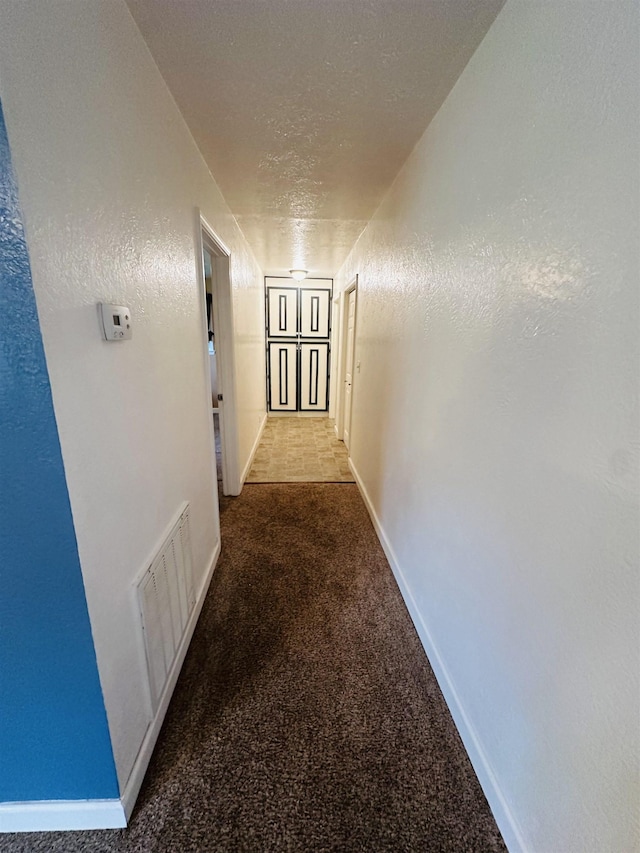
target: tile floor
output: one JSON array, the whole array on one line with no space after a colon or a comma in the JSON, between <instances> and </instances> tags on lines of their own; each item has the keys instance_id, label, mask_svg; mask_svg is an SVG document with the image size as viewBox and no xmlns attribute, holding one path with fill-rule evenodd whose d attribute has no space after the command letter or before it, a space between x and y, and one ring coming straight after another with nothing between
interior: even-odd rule
<instances>
[{"instance_id":1,"label":"tile floor","mask_svg":"<svg viewBox=\"0 0 640 853\"><path fill-rule=\"evenodd\" d=\"M326 417L299 418L295 417L270 417L267 423L246 482L251 483L294 482L355 482L348 465L348 454L343 442L335 438L334 421Z\"/></svg>"}]
</instances>

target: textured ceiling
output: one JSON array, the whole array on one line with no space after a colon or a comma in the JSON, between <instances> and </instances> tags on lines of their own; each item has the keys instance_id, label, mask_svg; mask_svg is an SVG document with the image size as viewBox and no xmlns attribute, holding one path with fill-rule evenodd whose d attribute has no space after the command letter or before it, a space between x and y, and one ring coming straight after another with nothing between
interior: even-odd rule
<instances>
[{"instance_id":1,"label":"textured ceiling","mask_svg":"<svg viewBox=\"0 0 640 853\"><path fill-rule=\"evenodd\" d=\"M318 275L334 274L496 16L505 0L181 0L127 0L129 7L201 151L265 273L283 274L295 265Z\"/></svg>"}]
</instances>

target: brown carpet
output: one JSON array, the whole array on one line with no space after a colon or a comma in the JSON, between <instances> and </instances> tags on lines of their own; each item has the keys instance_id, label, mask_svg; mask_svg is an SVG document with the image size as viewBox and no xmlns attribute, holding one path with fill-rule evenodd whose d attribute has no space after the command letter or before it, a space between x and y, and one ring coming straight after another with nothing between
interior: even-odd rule
<instances>
[{"instance_id":1,"label":"brown carpet","mask_svg":"<svg viewBox=\"0 0 640 853\"><path fill-rule=\"evenodd\" d=\"M129 829L115 831L31 834L0 837L0 849L9 853L20 851L138 851L142 853L186 853L192 851L356 851L438 851L505 851L503 842L456 731L355 485L247 485L239 498L224 499L222 507L223 551Z\"/></svg>"}]
</instances>

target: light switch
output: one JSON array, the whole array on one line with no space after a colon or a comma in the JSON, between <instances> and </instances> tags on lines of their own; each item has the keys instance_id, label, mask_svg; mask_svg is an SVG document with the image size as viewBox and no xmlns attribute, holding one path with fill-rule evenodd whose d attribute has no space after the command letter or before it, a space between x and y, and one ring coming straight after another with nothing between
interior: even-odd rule
<instances>
[{"instance_id":1,"label":"light switch","mask_svg":"<svg viewBox=\"0 0 640 853\"><path fill-rule=\"evenodd\" d=\"M101 320L102 328L105 340L112 341L130 340L132 337L132 326L131 313L129 307L103 303L98 303L99 315Z\"/></svg>"}]
</instances>

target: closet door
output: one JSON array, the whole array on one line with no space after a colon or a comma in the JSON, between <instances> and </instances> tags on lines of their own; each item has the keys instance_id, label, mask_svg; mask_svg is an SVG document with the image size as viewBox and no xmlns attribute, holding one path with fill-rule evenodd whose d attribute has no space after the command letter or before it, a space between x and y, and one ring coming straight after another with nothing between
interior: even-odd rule
<instances>
[{"instance_id":1,"label":"closet door","mask_svg":"<svg viewBox=\"0 0 640 853\"><path fill-rule=\"evenodd\" d=\"M328 407L328 367L329 345L326 341L302 342L300 346L300 411L326 411Z\"/></svg>"},{"instance_id":2,"label":"closet door","mask_svg":"<svg viewBox=\"0 0 640 853\"><path fill-rule=\"evenodd\" d=\"M271 411L297 411L297 344L286 342L270 342L268 346L269 354L269 406Z\"/></svg>"},{"instance_id":3,"label":"closet door","mask_svg":"<svg viewBox=\"0 0 640 853\"><path fill-rule=\"evenodd\" d=\"M282 338L291 338L296 337L298 330L298 287L267 287L267 337Z\"/></svg>"},{"instance_id":4,"label":"closet door","mask_svg":"<svg viewBox=\"0 0 640 853\"><path fill-rule=\"evenodd\" d=\"M300 334L302 338L329 338L330 320L331 291L326 289L300 287Z\"/></svg>"}]
</instances>

